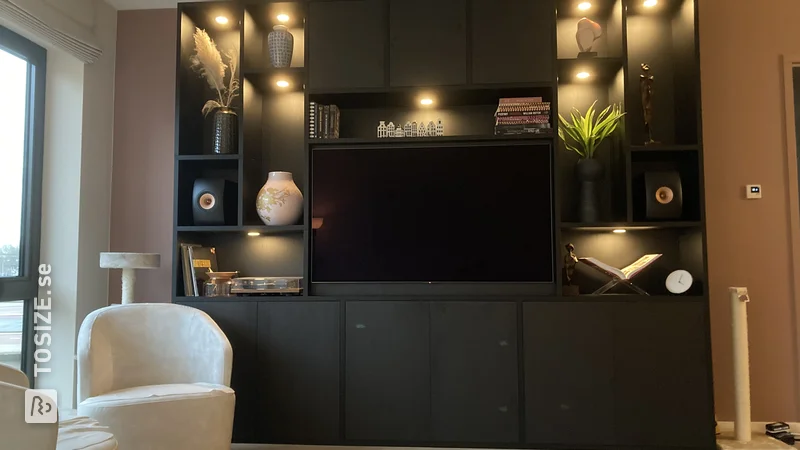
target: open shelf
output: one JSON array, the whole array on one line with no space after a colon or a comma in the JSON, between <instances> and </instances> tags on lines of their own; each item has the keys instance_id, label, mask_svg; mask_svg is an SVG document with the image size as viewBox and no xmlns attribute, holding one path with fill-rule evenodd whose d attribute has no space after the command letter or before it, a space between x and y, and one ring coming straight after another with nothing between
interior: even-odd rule
<instances>
[{"instance_id":1,"label":"open shelf","mask_svg":"<svg viewBox=\"0 0 800 450\"><path fill-rule=\"evenodd\" d=\"M180 161L217 161L238 160L241 156L237 154L203 154L201 155L178 155L177 158Z\"/></svg>"},{"instance_id":2,"label":"open shelf","mask_svg":"<svg viewBox=\"0 0 800 450\"><path fill-rule=\"evenodd\" d=\"M592 0L590 9L583 11L577 7L585 0L557 0L557 23L558 59L576 58L580 50L576 38L578 22L584 17L597 23L602 28L602 34L594 43L591 50L601 57L620 57L624 54L623 43L623 0Z\"/></svg>"},{"instance_id":3,"label":"open shelf","mask_svg":"<svg viewBox=\"0 0 800 450\"><path fill-rule=\"evenodd\" d=\"M558 302L575 302L598 303L692 303L705 301L705 297L697 295L652 295L630 294L611 294L599 295L584 294L575 296L564 296L558 297Z\"/></svg>"},{"instance_id":4,"label":"open shelf","mask_svg":"<svg viewBox=\"0 0 800 450\"><path fill-rule=\"evenodd\" d=\"M194 232L199 233L222 232L228 232L232 233L236 232L240 233L253 232L258 232L264 235L273 234L294 233L303 232L306 226L302 225L278 226L262 226L256 225L250 226L244 225L246 226L181 226L177 227L177 232Z\"/></svg>"},{"instance_id":5,"label":"open shelf","mask_svg":"<svg viewBox=\"0 0 800 450\"><path fill-rule=\"evenodd\" d=\"M305 57L305 20L306 14L303 2L254 2L245 6L244 17L244 41L242 67L245 74L265 71L271 69L269 56L268 37L274 26L283 24L293 36L293 50L290 68L304 67ZM278 20L278 15L286 15L288 19L285 23Z\"/></svg>"},{"instance_id":6,"label":"open shelf","mask_svg":"<svg viewBox=\"0 0 800 450\"><path fill-rule=\"evenodd\" d=\"M583 83L593 83L597 82L608 83L614 80L617 75L623 68L623 60L620 58L608 58L599 57L595 58L580 58L560 59L557 61L558 69L559 82L568 82L573 81ZM576 75L582 72L590 73L590 77L584 80L577 80Z\"/></svg>"},{"instance_id":7,"label":"open shelf","mask_svg":"<svg viewBox=\"0 0 800 450\"><path fill-rule=\"evenodd\" d=\"M587 231L612 231L617 229L621 229L633 231L640 230L648 230L674 228L684 228L703 227L702 222L696 221L674 221L670 222L635 222L603 223L587 223L571 222L561 223L560 227L564 230Z\"/></svg>"},{"instance_id":8,"label":"open shelf","mask_svg":"<svg viewBox=\"0 0 800 450\"><path fill-rule=\"evenodd\" d=\"M530 135L501 136L485 135L447 136L435 137L399 138L351 138L329 139L312 139L308 141L310 146L358 145L387 144L397 143L404 144L421 143L419 144L434 143L461 142L492 141L527 141L550 140L554 139L554 134L534 134Z\"/></svg>"}]
</instances>

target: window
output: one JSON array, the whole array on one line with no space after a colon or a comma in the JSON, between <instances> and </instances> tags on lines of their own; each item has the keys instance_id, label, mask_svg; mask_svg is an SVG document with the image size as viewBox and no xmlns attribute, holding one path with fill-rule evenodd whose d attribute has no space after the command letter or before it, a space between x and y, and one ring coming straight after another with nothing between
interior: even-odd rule
<instances>
[{"instance_id":1,"label":"window","mask_svg":"<svg viewBox=\"0 0 800 450\"><path fill-rule=\"evenodd\" d=\"M37 296L39 255L41 200L46 52L43 48L0 26L0 83L4 88L4 104L0 111L0 188L4 205L0 209L0 362L21 368L30 375L33 361L32 324L33 299Z\"/></svg>"}]
</instances>

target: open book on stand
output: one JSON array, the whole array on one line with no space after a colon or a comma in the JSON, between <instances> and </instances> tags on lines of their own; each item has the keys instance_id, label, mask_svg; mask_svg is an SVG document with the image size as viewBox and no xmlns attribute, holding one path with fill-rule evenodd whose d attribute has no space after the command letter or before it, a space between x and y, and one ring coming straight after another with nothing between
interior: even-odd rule
<instances>
[{"instance_id":1,"label":"open book on stand","mask_svg":"<svg viewBox=\"0 0 800 450\"><path fill-rule=\"evenodd\" d=\"M595 258L589 257L585 257L579 258L579 261L602 273L613 279L611 281L593 293L595 295L603 294L618 284L622 283L628 286L635 291L641 294L648 295L647 292L632 284L630 280L662 256L662 254L648 254L641 257L631 264L621 269L614 267Z\"/></svg>"}]
</instances>

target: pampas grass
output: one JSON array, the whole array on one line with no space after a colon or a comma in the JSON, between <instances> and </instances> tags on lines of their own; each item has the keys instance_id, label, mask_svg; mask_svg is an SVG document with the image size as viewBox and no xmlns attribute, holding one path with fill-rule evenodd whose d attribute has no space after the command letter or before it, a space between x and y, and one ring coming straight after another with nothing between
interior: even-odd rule
<instances>
[{"instance_id":1,"label":"pampas grass","mask_svg":"<svg viewBox=\"0 0 800 450\"><path fill-rule=\"evenodd\" d=\"M238 67L238 49L233 49L225 52L225 56L228 60L228 65L224 63L223 58L216 45L205 30L196 27L194 35L195 52L190 59L192 69L206 80L210 88L216 92L217 98L206 102L202 109L203 115L207 115L215 109L223 107L230 107L234 99L239 95L240 82L235 75ZM226 73L229 73L229 82L225 83Z\"/></svg>"}]
</instances>

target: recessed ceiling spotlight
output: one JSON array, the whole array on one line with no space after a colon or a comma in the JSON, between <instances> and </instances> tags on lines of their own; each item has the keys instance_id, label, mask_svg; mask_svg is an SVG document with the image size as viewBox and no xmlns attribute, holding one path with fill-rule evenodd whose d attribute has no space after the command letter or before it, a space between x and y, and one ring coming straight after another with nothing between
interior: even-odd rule
<instances>
[{"instance_id":1,"label":"recessed ceiling spotlight","mask_svg":"<svg viewBox=\"0 0 800 450\"><path fill-rule=\"evenodd\" d=\"M658 4L658 0L645 0L643 4L645 7L650 8L655 6Z\"/></svg>"},{"instance_id":2,"label":"recessed ceiling spotlight","mask_svg":"<svg viewBox=\"0 0 800 450\"><path fill-rule=\"evenodd\" d=\"M227 17L223 16L217 16L215 19L216 22L221 25L225 25L229 23L229 19Z\"/></svg>"},{"instance_id":3,"label":"recessed ceiling spotlight","mask_svg":"<svg viewBox=\"0 0 800 450\"><path fill-rule=\"evenodd\" d=\"M618 234L622 234L626 233L626 230L624 229L615 229L614 228L613 233Z\"/></svg>"},{"instance_id":4,"label":"recessed ceiling spotlight","mask_svg":"<svg viewBox=\"0 0 800 450\"><path fill-rule=\"evenodd\" d=\"M282 23L284 23L288 22L290 18L289 17L287 14L280 14L277 16L277 20Z\"/></svg>"},{"instance_id":5,"label":"recessed ceiling spotlight","mask_svg":"<svg viewBox=\"0 0 800 450\"><path fill-rule=\"evenodd\" d=\"M431 98L422 98L420 101L421 104L425 106L429 106L433 104L433 99Z\"/></svg>"},{"instance_id":6,"label":"recessed ceiling spotlight","mask_svg":"<svg viewBox=\"0 0 800 450\"><path fill-rule=\"evenodd\" d=\"M276 85L281 88L285 88L289 86L289 82L285 80L280 80L276 82Z\"/></svg>"},{"instance_id":7,"label":"recessed ceiling spotlight","mask_svg":"<svg viewBox=\"0 0 800 450\"><path fill-rule=\"evenodd\" d=\"M582 2L578 5L578 9L582 11L586 11L590 9L592 6L593 5L589 2Z\"/></svg>"},{"instance_id":8,"label":"recessed ceiling spotlight","mask_svg":"<svg viewBox=\"0 0 800 450\"><path fill-rule=\"evenodd\" d=\"M258 232L248 232L247 235L252 237L259 236L260 236L260 233Z\"/></svg>"},{"instance_id":9,"label":"recessed ceiling spotlight","mask_svg":"<svg viewBox=\"0 0 800 450\"><path fill-rule=\"evenodd\" d=\"M576 74L576 77L580 79L586 79L590 77L590 74L587 72L583 71Z\"/></svg>"}]
</instances>

